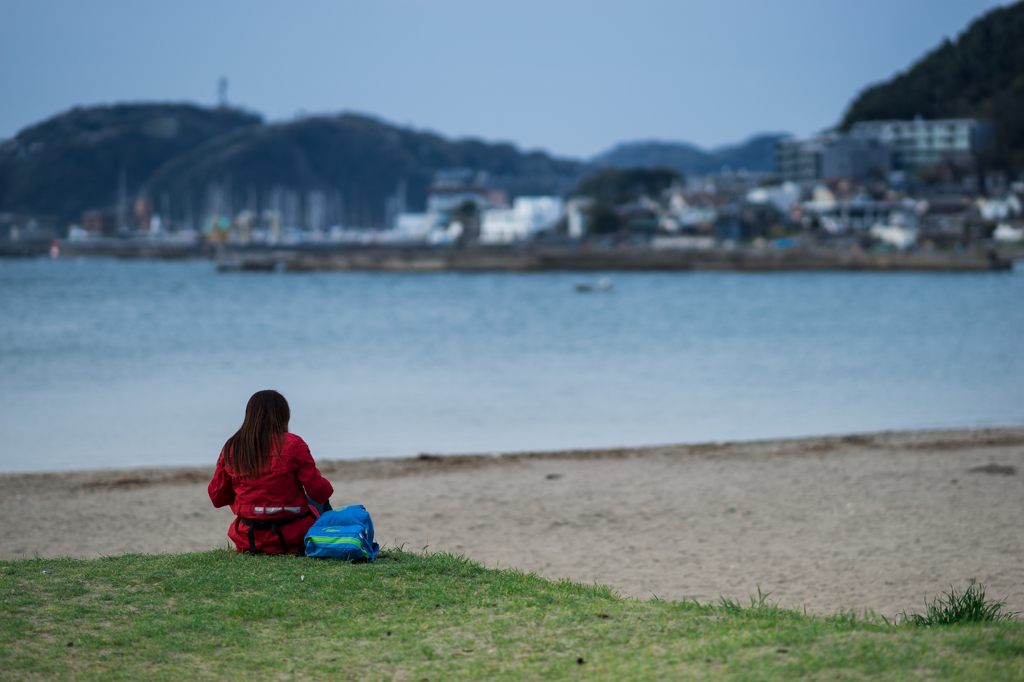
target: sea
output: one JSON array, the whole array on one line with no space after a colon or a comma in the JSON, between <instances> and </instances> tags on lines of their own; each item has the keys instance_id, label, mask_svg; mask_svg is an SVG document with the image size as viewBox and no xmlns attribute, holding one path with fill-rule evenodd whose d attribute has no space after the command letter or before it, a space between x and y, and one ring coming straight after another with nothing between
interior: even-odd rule
<instances>
[{"instance_id":1,"label":"sea","mask_svg":"<svg viewBox=\"0 0 1024 682\"><path fill-rule=\"evenodd\" d=\"M292 407L291 430L305 439L316 458L341 459L655 445L895 430L1024 425L1024 272L938 273L893 272L717 273L219 273L209 261L0 259L0 472L214 464L224 441L240 426L248 396L268 387L283 392ZM608 291L578 292L576 284L593 284L603 276L613 284Z\"/></svg>"}]
</instances>

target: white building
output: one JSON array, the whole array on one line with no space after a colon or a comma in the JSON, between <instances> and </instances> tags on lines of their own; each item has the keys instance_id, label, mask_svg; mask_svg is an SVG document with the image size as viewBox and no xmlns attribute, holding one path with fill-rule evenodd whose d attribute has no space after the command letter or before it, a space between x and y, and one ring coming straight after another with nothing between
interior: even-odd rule
<instances>
[{"instance_id":1,"label":"white building","mask_svg":"<svg viewBox=\"0 0 1024 682\"><path fill-rule=\"evenodd\" d=\"M801 194L800 187L792 182L786 182L778 186L754 188L747 193L746 199L749 203L758 204L771 204L781 212L788 213L794 204L799 201Z\"/></svg>"},{"instance_id":2,"label":"white building","mask_svg":"<svg viewBox=\"0 0 1024 682\"><path fill-rule=\"evenodd\" d=\"M986 220L1003 220L1021 216L1024 211L1024 204L1014 193L1010 193L1001 199L997 198L979 199L977 203L981 217Z\"/></svg>"},{"instance_id":3,"label":"white building","mask_svg":"<svg viewBox=\"0 0 1024 682\"><path fill-rule=\"evenodd\" d=\"M798 207L805 220L816 219L824 230L833 233L853 232L869 230L877 225L916 229L918 218L927 208L927 202L910 199L895 201L877 201L867 196L859 195L849 200L837 201L831 193L823 188L815 191L814 200L802 202Z\"/></svg>"},{"instance_id":4,"label":"white building","mask_svg":"<svg viewBox=\"0 0 1024 682\"><path fill-rule=\"evenodd\" d=\"M567 222L567 229L569 237L576 239L580 238L585 234L587 222L587 213L593 204L593 199L586 197L576 197L569 200L566 208Z\"/></svg>"},{"instance_id":5,"label":"white building","mask_svg":"<svg viewBox=\"0 0 1024 682\"><path fill-rule=\"evenodd\" d=\"M718 211L712 202L708 202L709 196L703 196L699 193L692 194L689 201L682 190L674 190L669 198L667 214L663 216L660 222L661 227L668 232L675 232L682 228L695 227L703 224L708 225L715 223L718 218Z\"/></svg>"},{"instance_id":6,"label":"white building","mask_svg":"<svg viewBox=\"0 0 1024 682\"><path fill-rule=\"evenodd\" d=\"M480 232L480 242L485 243L508 243L528 238L540 231L553 227L563 215L564 203L561 198L552 196L541 196L539 197L519 197L515 199L511 209L491 209L483 211Z\"/></svg>"},{"instance_id":7,"label":"white building","mask_svg":"<svg viewBox=\"0 0 1024 682\"><path fill-rule=\"evenodd\" d=\"M1015 242L1024 241L1024 228L1014 228L1009 224L1003 223L998 225L993 234L993 240L1004 242Z\"/></svg>"},{"instance_id":8,"label":"white building","mask_svg":"<svg viewBox=\"0 0 1024 682\"><path fill-rule=\"evenodd\" d=\"M405 241L428 241L432 243L448 243L450 234L446 229L452 221L453 213L465 203L472 203L480 213L491 207L491 193L484 185L472 183L472 172L467 169L454 169L449 171L438 172L438 177L428 192L426 211L422 213L399 212L394 215L392 227L396 238Z\"/></svg>"}]
</instances>

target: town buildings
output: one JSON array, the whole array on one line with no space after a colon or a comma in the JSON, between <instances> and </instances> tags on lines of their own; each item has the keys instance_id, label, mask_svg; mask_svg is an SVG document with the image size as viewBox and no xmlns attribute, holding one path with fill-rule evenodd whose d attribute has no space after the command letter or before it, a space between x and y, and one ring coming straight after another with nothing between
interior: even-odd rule
<instances>
[{"instance_id":1,"label":"town buildings","mask_svg":"<svg viewBox=\"0 0 1024 682\"><path fill-rule=\"evenodd\" d=\"M564 203L560 197L548 196L540 197L517 197L509 209L497 208L483 210L480 234L480 243L509 243L526 239L541 231L552 228L563 217Z\"/></svg>"},{"instance_id":2,"label":"town buildings","mask_svg":"<svg viewBox=\"0 0 1024 682\"><path fill-rule=\"evenodd\" d=\"M161 215L170 215L167 196L156 202L144 197L129 198L120 184L116 206L83 213L79 224L62 233L76 240L139 238L150 240L205 241L245 245L353 244L508 245L542 238L549 244L660 244L659 248L694 248L760 240L783 244L796 240L870 245L878 242L905 249L927 244L942 246L986 239L1020 241L1024 222L1024 186L1004 174L996 183L992 173L981 183L979 158L993 137L991 124L977 119L925 120L861 122L844 132L831 131L806 139L786 139L776 143L775 173L724 170L703 176L675 176L670 185L603 196L508 196L502 181L470 167L437 171L420 212L406 211L406 182L400 181L393 196L387 198L384 224L370 222L365 201L332 188L303 191L276 186L264 195L231 193L230 180L207 186L202 205L187 204L183 222L165 222ZM57 228L33 216L0 215L0 241L44 240L59 234Z\"/></svg>"},{"instance_id":3,"label":"town buildings","mask_svg":"<svg viewBox=\"0 0 1024 682\"><path fill-rule=\"evenodd\" d=\"M428 194L425 211L421 213L399 212L394 219L393 228L397 234L410 241L426 241L437 244L468 240L488 244L503 244L528 239L538 232L553 227L564 215L564 200L558 196L517 197L510 207L505 191L487 187L485 175L469 169L451 169L438 172Z\"/></svg>"}]
</instances>

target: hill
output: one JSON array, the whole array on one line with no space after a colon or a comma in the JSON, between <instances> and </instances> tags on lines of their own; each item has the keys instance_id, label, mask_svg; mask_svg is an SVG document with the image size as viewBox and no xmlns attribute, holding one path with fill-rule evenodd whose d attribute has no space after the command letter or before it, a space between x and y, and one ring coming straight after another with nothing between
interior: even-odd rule
<instances>
[{"instance_id":1,"label":"hill","mask_svg":"<svg viewBox=\"0 0 1024 682\"><path fill-rule=\"evenodd\" d=\"M305 202L310 192L319 192L333 206L337 219L349 224L380 225L384 223L386 202L404 185L406 206L411 210L423 209L436 170L466 167L486 174L486 185L515 195L569 192L582 176L586 165L575 161L556 159L542 152L521 152L512 144L464 140L451 141L436 134L394 126L374 118L355 114L342 114L337 116L304 118L291 122L240 129L210 140L163 164L145 184L151 196L169 196L172 207L187 200L198 206L211 186L219 189L234 206L274 202L273 196L290 194Z\"/></svg>"},{"instance_id":2,"label":"hill","mask_svg":"<svg viewBox=\"0 0 1024 682\"><path fill-rule=\"evenodd\" d=\"M210 139L241 128L261 125L263 119L251 113L227 108L209 109L187 104L121 104L73 109L25 129L12 139L0 144L0 212L19 212L54 216L60 223L77 219L85 209L110 207L116 203L121 172L124 171L127 191L131 197L158 167L168 160Z\"/></svg>"},{"instance_id":3,"label":"hill","mask_svg":"<svg viewBox=\"0 0 1024 682\"><path fill-rule=\"evenodd\" d=\"M316 191L336 204L341 218L367 225L383 225L388 200L404 182L409 209L422 208L436 170L463 167L485 172L488 186L507 190L511 194L568 193L584 174L585 163L556 159L542 152L522 152L510 144L493 144L475 140L452 141L435 134L398 127L370 117L351 114L304 118L285 123L265 124L258 115L227 108L206 108L185 104L122 104L74 109L23 130L15 138L0 144L0 211L53 216L61 226L78 220L84 210L114 207L123 170L128 198L148 194L160 212L169 212L174 219L201 218L218 201L222 207L265 206L270 201L290 200L299 214L309 210L308 193Z\"/></svg>"},{"instance_id":4,"label":"hill","mask_svg":"<svg viewBox=\"0 0 1024 682\"><path fill-rule=\"evenodd\" d=\"M858 121L887 119L910 119L919 115L925 118L978 117L991 120L995 127L995 138L988 154L988 162L993 166L1008 169L1024 169L1024 1L1007 7L996 9L974 21L954 42L947 40L909 68L888 81L868 87L855 98L843 116L841 127L846 130Z\"/></svg>"},{"instance_id":5,"label":"hill","mask_svg":"<svg viewBox=\"0 0 1024 682\"><path fill-rule=\"evenodd\" d=\"M751 172L771 172L774 168L774 146L777 141L790 135L778 133L755 136L740 144L724 146L708 151L687 143L651 141L624 143L593 158L592 162L597 165L620 167L670 167L685 175L698 175L720 172L725 165L734 170L744 169Z\"/></svg>"}]
</instances>

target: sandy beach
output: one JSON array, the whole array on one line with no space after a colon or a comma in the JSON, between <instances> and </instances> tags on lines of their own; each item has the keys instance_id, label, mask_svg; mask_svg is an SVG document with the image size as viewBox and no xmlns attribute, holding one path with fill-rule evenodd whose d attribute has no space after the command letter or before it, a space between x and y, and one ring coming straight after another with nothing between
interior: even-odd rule
<instances>
[{"instance_id":1,"label":"sandy beach","mask_svg":"<svg viewBox=\"0 0 1024 682\"><path fill-rule=\"evenodd\" d=\"M721 595L746 601L759 588L783 604L820 612L872 609L884 615L920 608L924 597L973 578L987 585L989 597L1006 598L1009 610L1024 611L1024 428L903 432L770 441L598 450L331 462L318 462L335 487L334 505L362 503L370 510L382 545L462 553L489 566L516 567L549 577L602 582L638 598L713 600ZM185 552L226 546L231 511L213 509L205 491L213 467L0 474L0 508L7 528L0 538L0 559L41 556L93 557L128 552Z\"/></svg>"}]
</instances>

